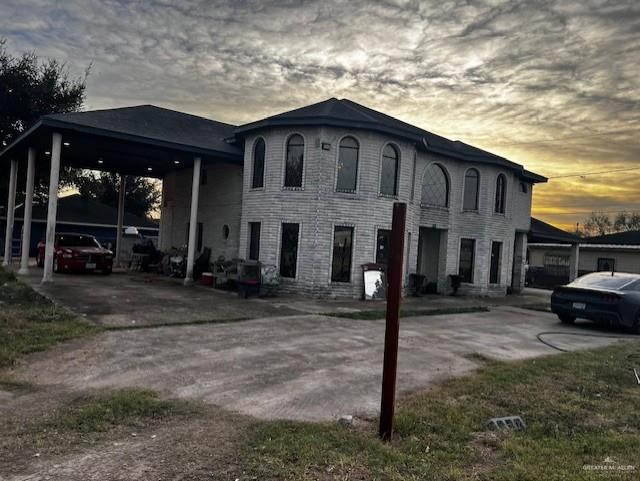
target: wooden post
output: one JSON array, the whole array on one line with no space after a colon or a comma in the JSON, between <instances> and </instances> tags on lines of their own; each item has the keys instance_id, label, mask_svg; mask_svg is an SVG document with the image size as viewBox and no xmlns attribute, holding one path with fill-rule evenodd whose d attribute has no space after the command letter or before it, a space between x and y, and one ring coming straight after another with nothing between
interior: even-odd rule
<instances>
[{"instance_id":1,"label":"wooden post","mask_svg":"<svg viewBox=\"0 0 640 481\"><path fill-rule=\"evenodd\" d=\"M390 247L390 255L387 276L388 280L386 322L381 404L381 410L379 430L379 437L388 442L392 437L395 402L399 328L399 315L401 298L406 214L406 203L394 203Z\"/></svg>"}]
</instances>

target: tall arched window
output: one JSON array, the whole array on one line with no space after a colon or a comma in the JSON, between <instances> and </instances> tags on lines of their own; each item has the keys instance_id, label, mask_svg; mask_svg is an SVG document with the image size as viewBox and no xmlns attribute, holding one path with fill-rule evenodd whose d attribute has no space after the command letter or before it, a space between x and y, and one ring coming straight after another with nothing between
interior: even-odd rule
<instances>
[{"instance_id":1,"label":"tall arched window","mask_svg":"<svg viewBox=\"0 0 640 481\"><path fill-rule=\"evenodd\" d=\"M430 164L425 170L423 178L421 198L421 204L440 207L448 207L449 191L449 182L448 177L443 167L438 164Z\"/></svg>"},{"instance_id":2,"label":"tall arched window","mask_svg":"<svg viewBox=\"0 0 640 481\"><path fill-rule=\"evenodd\" d=\"M464 187L463 206L463 210L478 210L479 179L479 173L476 169L468 169L465 175Z\"/></svg>"},{"instance_id":3,"label":"tall arched window","mask_svg":"<svg viewBox=\"0 0 640 481\"><path fill-rule=\"evenodd\" d=\"M337 176L336 191L352 192L356 190L357 182L358 165L359 145L357 140L352 137L346 137L341 140L339 147L339 153L337 169Z\"/></svg>"},{"instance_id":4,"label":"tall arched window","mask_svg":"<svg viewBox=\"0 0 640 481\"><path fill-rule=\"evenodd\" d=\"M505 213L506 191L506 178L503 174L499 174L496 181L496 185L495 200L494 211L501 214Z\"/></svg>"},{"instance_id":5,"label":"tall arched window","mask_svg":"<svg viewBox=\"0 0 640 481\"><path fill-rule=\"evenodd\" d=\"M265 142L263 138L259 138L254 145L253 158L252 181L251 188L262 188L264 185L264 175L265 153Z\"/></svg>"},{"instance_id":6,"label":"tall arched window","mask_svg":"<svg viewBox=\"0 0 640 481\"><path fill-rule=\"evenodd\" d=\"M284 187L302 187L304 147L304 140L302 136L298 134L294 134L287 140L285 174Z\"/></svg>"},{"instance_id":7,"label":"tall arched window","mask_svg":"<svg viewBox=\"0 0 640 481\"><path fill-rule=\"evenodd\" d=\"M380 188L380 192L381 194L394 196L397 195L397 187L399 164L399 153L397 148L391 144L387 144L383 150L382 157L381 171Z\"/></svg>"}]
</instances>

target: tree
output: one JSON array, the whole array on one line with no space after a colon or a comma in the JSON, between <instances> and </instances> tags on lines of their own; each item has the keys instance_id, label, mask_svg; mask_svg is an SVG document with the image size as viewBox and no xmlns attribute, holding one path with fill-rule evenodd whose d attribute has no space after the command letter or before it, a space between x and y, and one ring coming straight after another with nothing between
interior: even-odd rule
<instances>
[{"instance_id":1,"label":"tree","mask_svg":"<svg viewBox=\"0 0 640 481\"><path fill-rule=\"evenodd\" d=\"M52 59L41 62L34 52L25 53L20 56L11 55L5 48L6 39L0 39L0 151L8 145L33 124L43 115L55 112L71 112L80 110L84 102L85 96L86 81L89 74L89 66L82 77L70 78L66 65ZM48 182L46 169L36 169L35 198L41 200L48 194ZM0 176L3 180L0 184L0 206L6 202L8 185L4 180L9 178L9 162L3 162L0 166ZM62 169L60 182L63 187L72 184L74 176L69 169ZM20 173L19 186L24 185L25 173L23 168ZM18 203L22 194L18 188Z\"/></svg>"},{"instance_id":2,"label":"tree","mask_svg":"<svg viewBox=\"0 0 640 481\"><path fill-rule=\"evenodd\" d=\"M582 229L576 228L576 234L582 237L600 236L612 233L640 230L640 212L622 212L618 213L613 221L611 219L608 214L603 213L593 212L582 224Z\"/></svg>"},{"instance_id":3,"label":"tree","mask_svg":"<svg viewBox=\"0 0 640 481\"><path fill-rule=\"evenodd\" d=\"M592 212L590 216L584 221L582 231L586 237L610 234L613 230L613 224L608 215L604 213Z\"/></svg>"},{"instance_id":4,"label":"tree","mask_svg":"<svg viewBox=\"0 0 640 481\"><path fill-rule=\"evenodd\" d=\"M634 231L640 230L640 212L634 211L636 212L622 212L617 215L614 222L614 228L615 232Z\"/></svg>"},{"instance_id":5,"label":"tree","mask_svg":"<svg viewBox=\"0 0 640 481\"><path fill-rule=\"evenodd\" d=\"M148 217L158 206L160 199L160 192L154 182L143 177L127 176L125 194L125 211L143 217ZM119 175L105 172L87 172L76 179L75 184L82 196L95 199L103 203L114 207L118 207L118 196L120 179Z\"/></svg>"},{"instance_id":6,"label":"tree","mask_svg":"<svg viewBox=\"0 0 640 481\"><path fill-rule=\"evenodd\" d=\"M12 56L5 50L6 39L0 39L0 106L0 145L6 146L37 120L42 115L54 112L70 112L77 111L82 107L85 97L86 80L90 69L86 69L84 77L70 79L66 66L52 59L41 63L34 52L26 53L19 57Z\"/></svg>"},{"instance_id":7,"label":"tree","mask_svg":"<svg viewBox=\"0 0 640 481\"><path fill-rule=\"evenodd\" d=\"M91 65L87 67L83 76L71 79L66 65L52 59L41 61L33 52L25 53L20 56L11 55L5 48L6 40L0 38L0 151L8 145L33 124L43 115L54 113L67 113L81 110L85 99L86 83ZM60 187L77 188L83 195L92 197L110 205L117 206L118 177L110 174L96 174L90 171L67 168L62 168L60 178ZM160 195L154 183L144 178L129 177L127 183L127 211L142 216L147 215L157 207ZM48 198L48 169L37 166L34 197L36 203L43 203ZM3 162L0 166L0 207L6 203L8 191L9 162ZM26 169L19 169L17 204L23 200L22 190L26 180Z\"/></svg>"}]
</instances>

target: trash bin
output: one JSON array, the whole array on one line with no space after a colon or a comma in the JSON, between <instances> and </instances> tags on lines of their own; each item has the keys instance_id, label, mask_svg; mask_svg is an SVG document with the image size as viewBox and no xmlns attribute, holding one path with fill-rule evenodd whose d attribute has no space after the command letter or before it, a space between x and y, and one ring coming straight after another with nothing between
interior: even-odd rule
<instances>
[{"instance_id":1,"label":"trash bin","mask_svg":"<svg viewBox=\"0 0 640 481\"><path fill-rule=\"evenodd\" d=\"M409 276L409 287L413 296L420 296L423 292L423 287L425 282L426 276L422 274L416 273L411 273Z\"/></svg>"},{"instance_id":2,"label":"trash bin","mask_svg":"<svg viewBox=\"0 0 640 481\"><path fill-rule=\"evenodd\" d=\"M456 295L461 284L462 280L462 276L453 274L449 275L451 286L451 287L453 291L452 295Z\"/></svg>"},{"instance_id":3,"label":"trash bin","mask_svg":"<svg viewBox=\"0 0 640 481\"><path fill-rule=\"evenodd\" d=\"M257 261L245 261L238 263L237 280L238 294L245 299L252 295L258 295L260 290L261 278L261 264Z\"/></svg>"}]
</instances>

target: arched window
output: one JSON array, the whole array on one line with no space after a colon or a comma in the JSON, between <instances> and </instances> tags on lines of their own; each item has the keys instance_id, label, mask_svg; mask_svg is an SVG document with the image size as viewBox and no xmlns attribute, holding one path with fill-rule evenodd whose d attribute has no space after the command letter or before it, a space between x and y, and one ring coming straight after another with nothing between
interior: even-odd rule
<instances>
[{"instance_id":1,"label":"arched window","mask_svg":"<svg viewBox=\"0 0 640 481\"><path fill-rule=\"evenodd\" d=\"M357 140L352 137L346 137L341 140L339 147L339 153L337 169L337 178L336 191L351 192L356 191L357 181L359 146Z\"/></svg>"},{"instance_id":2,"label":"arched window","mask_svg":"<svg viewBox=\"0 0 640 481\"><path fill-rule=\"evenodd\" d=\"M304 145L304 140L302 136L298 134L294 134L287 140L285 174L284 187L302 187L303 169Z\"/></svg>"},{"instance_id":3,"label":"arched window","mask_svg":"<svg viewBox=\"0 0 640 481\"><path fill-rule=\"evenodd\" d=\"M479 172L475 169L468 169L465 175L463 203L463 210L478 210L479 177Z\"/></svg>"},{"instance_id":4,"label":"arched window","mask_svg":"<svg viewBox=\"0 0 640 481\"><path fill-rule=\"evenodd\" d=\"M421 200L421 204L442 207L448 207L449 191L449 182L448 177L443 167L438 164L430 164L425 170L423 178Z\"/></svg>"},{"instance_id":5,"label":"arched window","mask_svg":"<svg viewBox=\"0 0 640 481\"><path fill-rule=\"evenodd\" d=\"M494 210L497 213L505 214L506 192L506 178L503 174L499 174L496 181L495 201Z\"/></svg>"},{"instance_id":6,"label":"arched window","mask_svg":"<svg viewBox=\"0 0 640 481\"><path fill-rule=\"evenodd\" d=\"M264 175L265 153L265 142L263 138L259 138L254 145L253 158L252 183L252 188L262 188L264 185Z\"/></svg>"},{"instance_id":7,"label":"arched window","mask_svg":"<svg viewBox=\"0 0 640 481\"><path fill-rule=\"evenodd\" d=\"M382 157L381 171L380 188L380 192L381 194L394 196L397 195L397 185L399 165L399 153L397 148L391 144L387 144L383 150Z\"/></svg>"}]
</instances>

